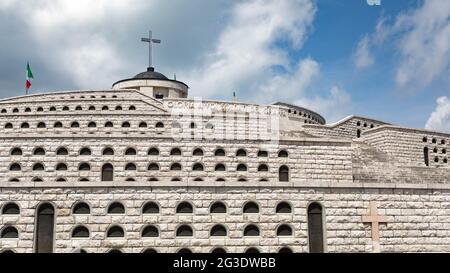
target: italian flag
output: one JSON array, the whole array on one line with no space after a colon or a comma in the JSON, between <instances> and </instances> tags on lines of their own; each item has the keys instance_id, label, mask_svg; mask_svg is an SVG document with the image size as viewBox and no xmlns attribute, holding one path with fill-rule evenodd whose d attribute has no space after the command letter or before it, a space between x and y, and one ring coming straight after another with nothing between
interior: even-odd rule
<instances>
[{"instance_id":1,"label":"italian flag","mask_svg":"<svg viewBox=\"0 0 450 273\"><path fill-rule=\"evenodd\" d=\"M26 88L28 93L28 90L31 86L31 80L34 78L33 75L32 71L30 67L29 63L27 63L26 76Z\"/></svg>"}]
</instances>

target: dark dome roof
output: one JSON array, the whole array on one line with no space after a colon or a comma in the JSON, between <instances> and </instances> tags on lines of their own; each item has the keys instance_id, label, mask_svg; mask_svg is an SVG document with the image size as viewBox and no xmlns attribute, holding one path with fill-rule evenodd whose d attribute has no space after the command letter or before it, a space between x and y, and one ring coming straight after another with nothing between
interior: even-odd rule
<instances>
[{"instance_id":1,"label":"dark dome roof","mask_svg":"<svg viewBox=\"0 0 450 273\"><path fill-rule=\"evenodd\" d=\"M146 72L143 72L136 75L133 79L149 79L164 80L168 80L168 78L164 75L158 72L155 72L153 67L149 67Z\"/></svg>"}]
</instances>

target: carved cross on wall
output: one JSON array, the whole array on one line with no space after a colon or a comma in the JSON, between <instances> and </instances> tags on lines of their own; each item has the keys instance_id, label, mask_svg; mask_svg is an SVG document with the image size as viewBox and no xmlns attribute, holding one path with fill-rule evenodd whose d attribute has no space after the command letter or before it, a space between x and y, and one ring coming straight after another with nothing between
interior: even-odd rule
<instances>
[{"instance_id":1,"label":"carved cross on wall","mask_svg":"<svg viewBox=\"0 0 450 273\"><path fill-rule=\"evenodd\" d=\"M369 214L367 215L362 216L362 222L365 223L370 223L371 225L372 240L373 248L373 252L379 253L380 252L379 231L379 224L382 223L387 223L387 220L385 216L379 215L378 214L378 210L376 201L370 201Z\"/></svg>"}]
</instances>

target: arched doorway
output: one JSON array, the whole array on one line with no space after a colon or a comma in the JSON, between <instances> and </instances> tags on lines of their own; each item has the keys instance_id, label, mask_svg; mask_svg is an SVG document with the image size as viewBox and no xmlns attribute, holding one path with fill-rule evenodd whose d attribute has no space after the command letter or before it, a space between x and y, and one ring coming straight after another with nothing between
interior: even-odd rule
<instances>
[{"instance_id":1,"label":"arched doorway","mask_svg":"<svg viewBox=\"0 0 450 273\"><path fill-rule=\"evenodd\" d=\"M310 253L324 253L324 242L323 219L323 210L321 205L317 203L311 203L308 208L308 225L309 243L309 247Z\"/></svg>"},{"instance_id":2,"label":"arched doorway","mask_svg":"<svg viewBox=\"0 0 450 273\"><path fill-rule=\"evenodd\" d=\"M54 237L55 211L54 207L48 203L44 203L39 206L37 210L36 228L35 235L35 253L53 253Z\"/></svg>"}]
</instances>

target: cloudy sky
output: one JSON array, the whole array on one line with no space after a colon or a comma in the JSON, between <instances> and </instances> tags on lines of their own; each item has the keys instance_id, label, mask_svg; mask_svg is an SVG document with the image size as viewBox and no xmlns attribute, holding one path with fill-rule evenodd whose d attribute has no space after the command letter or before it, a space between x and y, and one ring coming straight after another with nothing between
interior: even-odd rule
<instances>
[{"instance_id":1,"label":"cloudy sky","mask_svg":"<svg viewBox=\"0 0 450 273\"><path fill-rule=\"evenodd\" d=\"M381 0L381 5L368 5L367 0L243 0L239 1L217 0L95 0L0 0L0 98L24 94L25 67L28 60L35 75L31 93L38 93L59 90L108 89L115 81L133 76L148 67L147 46L139 41L151 29L163 43L154 47L154 67L172 79L174 74L189 85L191 96L215 99L230 99L234 91L241 101L266 103L282 101L308 107L323 114L330 123L351 114L367 116L401 125L450 132L450 1L434 0Z\"/></svg>"}]
</instances>

